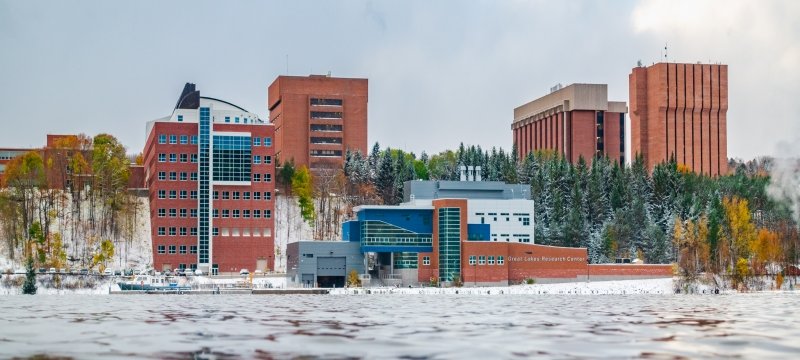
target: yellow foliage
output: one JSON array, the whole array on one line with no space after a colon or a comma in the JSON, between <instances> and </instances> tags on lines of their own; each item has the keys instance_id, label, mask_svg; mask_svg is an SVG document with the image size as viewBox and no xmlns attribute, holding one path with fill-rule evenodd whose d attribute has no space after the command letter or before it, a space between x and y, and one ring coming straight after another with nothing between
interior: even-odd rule
<instances>
[{"instance_id":1,"label":"yellow foliage","mask_svg":"<svg viewBox=\"0 0 800 360\"><path fill-rule=\"evenodd\" d=\"M755 249L756 231L755 225L752 222L747 200L734 197L723 197L723 206L725 213L725 234L730 244L731 255L735 258L749 258Z\"/></svg>"},{"instance_id":2,"label":"yellow foliage","mask_svg":"<svg viewBox=\"0 0 800 360\"><path fill-rule=\"evenodd\" d=\"M683 174L687 174L692 172L691 168L687 165L682 163L678 163L677 166L677 170L678 172Z\"/></svg>"},{"instance_id":3,"label":"yellow foliage","mask_svg":"<svg viewBox=\"0 0 800 360\"><path fill-rule=\"evenodd\" d=\"M756 243L756 257L759 263L765 264L779 262L782 251L780 242L778 238L778 234L772 231L762 228L758 232Z\"/></svg>"}]
</instances>

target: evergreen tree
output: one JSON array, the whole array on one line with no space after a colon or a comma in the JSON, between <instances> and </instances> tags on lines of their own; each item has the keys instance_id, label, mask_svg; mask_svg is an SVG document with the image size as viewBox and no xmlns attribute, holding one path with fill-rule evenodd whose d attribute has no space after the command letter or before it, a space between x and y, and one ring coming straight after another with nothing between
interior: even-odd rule
<instances>
[{"instance_id":1,"label":"evergreen tree","mask_svg":"<svg viewBox=\"0 0 800 360\"><path fill-rule=\"evenodd\" d=\"M23 284L22 290L23 294L29 294L31 295L36 294L37 290L36 283L36 275L33 258L29 256L27 260L26 269L26 278Z\"/></svg>"}]
</instances>

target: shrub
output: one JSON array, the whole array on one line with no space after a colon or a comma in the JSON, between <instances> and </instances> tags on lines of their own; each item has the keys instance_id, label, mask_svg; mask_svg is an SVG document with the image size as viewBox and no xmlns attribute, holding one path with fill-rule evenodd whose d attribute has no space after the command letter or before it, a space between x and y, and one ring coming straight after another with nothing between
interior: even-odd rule
<instances>
[{"instance_id":1,"label":"shrub","mask_svg":"<svg viewBox=\"0 0 800 360\"><path fill-rule=\"evenodd\" d=\"M361 281L356 270L352 268L348 275L347 282L347 286L350 287L361 287Z\"/></svg>"},{"instance_id":2,"label":"shrub","mask_svg":"<svg viewBox=\"0 0 800 360\"><path fill-rule=\"evenodd\" d=\"M525 278L525 283L529 285L535 284L535 279L533 278L527 278L526 280Z\"/></svg>"},{"instance_id":3,"label":"shrub","mask_svg":"<svg viewBox=\"0 0 800 360\"><path fill-rule=\"evenodd\" d=\"M456 287L461 287L463 286L463 282L460 276L459 275L455 275L453 278L453 285Z\"/></svg>"}]
</instances>

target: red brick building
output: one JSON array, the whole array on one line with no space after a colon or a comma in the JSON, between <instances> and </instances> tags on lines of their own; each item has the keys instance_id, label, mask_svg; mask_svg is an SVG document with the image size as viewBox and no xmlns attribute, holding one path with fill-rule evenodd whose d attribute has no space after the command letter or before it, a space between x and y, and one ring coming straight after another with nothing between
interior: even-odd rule
<instances>
[{"instance_id":1,"label":"red brick building","mask_svg":"<svg viewBox=\"0 0 800 360\"><path fill-rule=\"evenodd\" d=\"M144 172L149 193L154 261L156 270L191 268L213 273L237 273L242 269L267 271L274 268L274 215L274 149L273 145L274 127L242 108L222 100L200 96L193 84L187 84L172 114L164 118L149 122L147 126L147 139L144 151Z\"/></svg>"},{"instance_id":2,"label":"red brick building","mask_svg":"<svg viewBox=\"0 0 800 360\"><path fill-rule=\"evenodd\" d=\"M571 162L575 162L581 156L589 162L596 156L605 156L625 164L625 114L627 110L625 102L609 102L607 96L607 84L573 84L568 86L554 88L551 93L514 109L514 120L512 124L513 142L516 146L519 158L522 159L531 152L539 150L551 150L564 155Z\"/></svg>"},{"instance_id":3,"label":"red brick building","mask_svg":"<svg viewBox=\"0 0 800 360\"><path fill-rule=\"evenodd\" d=\"M275 142L276 156L282 161L293 159L297 166L304 165L310 168L341 168L347 150L367 152L367 119L368 79L336 78L320 75L312 75L307 77L289 76L279 76L268 88L268 108L270 112L270 122L275 125Z\"/></svg>"},{"instance_id":4,"label":"red brick building","mask_svg":"<svg viewBox=\"0 0 800 360\"><path fill-rule=\"evenodd\" d=\"M648 168L652 170L656 164L665 161L674 156L677 162L686 165L695 172L714 176L727 173L727 119L726 115L728 107L728 65L706 64L657 63L649 67L635 67L629 77L632 154L641 153Z\"/></svg>"}]
</instances>

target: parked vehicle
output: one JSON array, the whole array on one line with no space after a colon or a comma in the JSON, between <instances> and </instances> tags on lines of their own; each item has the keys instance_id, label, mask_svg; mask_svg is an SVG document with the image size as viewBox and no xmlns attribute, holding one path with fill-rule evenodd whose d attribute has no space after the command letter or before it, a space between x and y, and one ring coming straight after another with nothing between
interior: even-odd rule
<instances>
[{"instance_id":1,"label":"parked vehicle","mask_svg":"<svg viewBox=\"0 0 800 360\"><path fill-rule=\"evenodd\" d=\"M114 274L113 270L107 269L103 272L103 276L113 276Z\"/></svg>"},{"instance_id":2,"label":"parked vehicle","mask_svg":"<svg viewBox=\"0 0 800 360\"><path fill-rule=\"evenodd\" d=\"M64 268L60 268L59 271L60 274L67 274L67 270Z\"/></svg>"},{"instance_id":3,"label":"parked vehicle","mask_svg":"<svg viewBox=\"0 0 800 360\"><path fill-rule=\"evenodd\" d=\"M87 275L89 274L89 270L85 268L80 270L80 275Z\"/></svg>"},{"instance_id":4,"label":"parked vehicle","mask_svg":"<svg viewBox=\"0 0 800 360\"><path fill-rule=\"evenodd\" d=\"M44 274L48 271L47 270L46 268L39 268L38 271L39 273Z\"/></svg>"},{"instance_id":5,"label":"parked vehicle","mask_svg":"<svg viewBox=\"0 0 800 360\"><path fill-rule=\"evenodd\" d=\"M249 270L245 268L244 268L240 270L239 274L243 276L246 276L250 274Z\"/></svg>"},{"instance_id":6,"label":"parked vehicle","mask_svg":"<svg viewBox=\"0 0 800 360\"><path fill-rule=\"evenodd\" d=\"M198 269L197 268L194 272L195 275L198 276L202 276L203 274L202 270Z\"/></svg>"},{"instance_id":7,"label":"parked vehicle","mask_svg":"<svg viewBox=\"0 0 800 360\"><path fill-rule=\"evenodd\" d=\"M57 273L57 272L56 268L52 267L50 267L48 272L51 274L53 274Z\"/></svg>"},{"instance_id":8,"label":"parked vehicle","mask_svg":"<svg viewBox=\"0 0 800 360\"><path fill-rule=\"evenodd\" d=\"M119 282L120 289L124 291L136 290L141 291L180 291L191 290L191 286L180 286L175 282L169 282L166 277L162 276L138 275L131 281L127 281Z\"/></svg>"}]
</instances>

